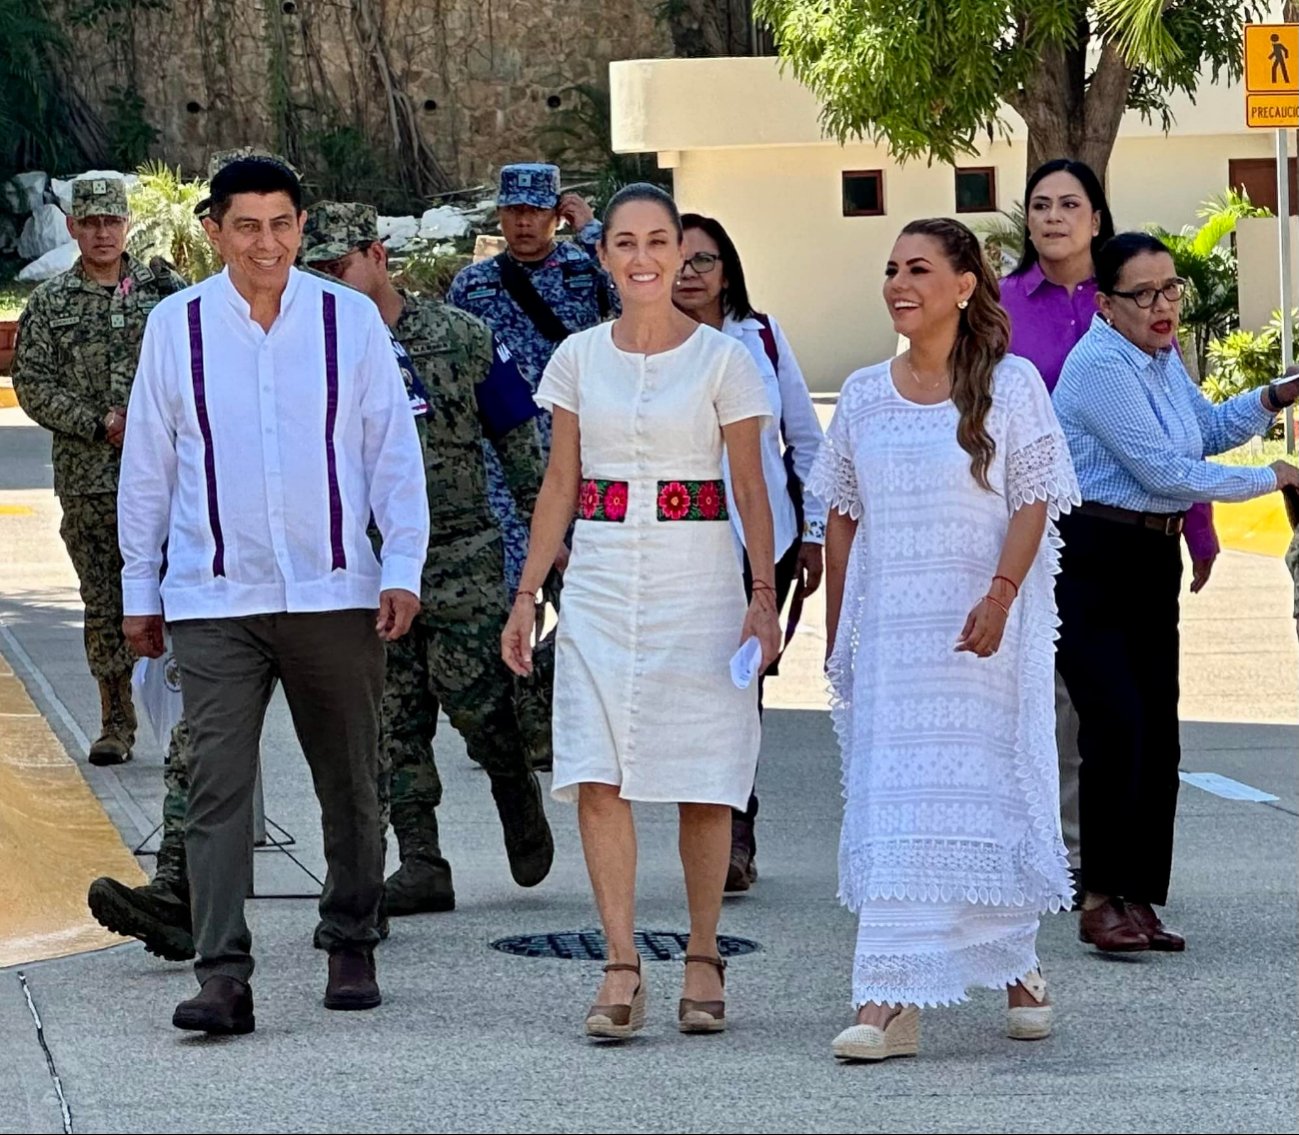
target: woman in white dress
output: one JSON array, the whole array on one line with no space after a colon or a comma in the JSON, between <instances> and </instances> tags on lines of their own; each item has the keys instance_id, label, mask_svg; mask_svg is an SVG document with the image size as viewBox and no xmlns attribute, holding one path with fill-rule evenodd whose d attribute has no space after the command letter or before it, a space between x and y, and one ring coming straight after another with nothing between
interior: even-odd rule
<instances>
[{"instance_id":1,"label":"woman in white dress","mask_svg":"<svg viewBox=\"0 0 1299 1135\"><path fill-rule=\"evenodd\" d=\"M762 470L760 432L771 411L760 376L743 345L679 312L672 303L673 282L682 265L681 219L669 195L650 185L632 185L615 194L606 211L599 253L623 300L620 318L568 337L557 349L537 390L537 401L553 411L553 440L545 479L534 511L529 552L502 645L503 659L519 675L530 672L535 596L577 512L557 636L552 795L576 803L585 857L608 946L605 978L584 1025L590 1036L626 1038L644 1025L645 986L634 941L636 846L631 801L677 802L690 925L679 1026L683 1032L718 1032L725 1027L723 971L715 937L730 852L731 808L745 807L752 786L760 736L756 682L741 690L731 680L729 661L742 642L757 636L764 668L779 652L780 634L775 606L772 522ZM753 599L747 605L728 510L740 512L754 574ZM724 447L733 479L730 500L721 479Z\"/></svg>"},{"instance_id":2,"label":"woman in white dress","mask_svg":"<svg viewBox=\"0 0 1299 1135\"><path fill-rule=\"evenodd\" d=\"M1039 915L1066 905L1072 893L1059 826L1057 757L1054 733L1053 646L1058 623L1053 594L1059 542L1050 523L1079 500L1076 479L1043 382L1030 362L1006 354L1009 331L997 284L972 233L957 221L915 221L904 228L889 258L883 294L897 331L910 340L906 353L848 377L808 486L830 505L827 539L828 670L843 761L845 808L840 850L840 899L860 916L852 986L857 1023L836 1036L832 1050L841 1059L874 1060L917 1052L919 1007L963 1001L970 987L1008 988L1010 1036L1029 1040L1049 1034L1050 1010L1035 954Z\"/></svg>"}]
</instances>

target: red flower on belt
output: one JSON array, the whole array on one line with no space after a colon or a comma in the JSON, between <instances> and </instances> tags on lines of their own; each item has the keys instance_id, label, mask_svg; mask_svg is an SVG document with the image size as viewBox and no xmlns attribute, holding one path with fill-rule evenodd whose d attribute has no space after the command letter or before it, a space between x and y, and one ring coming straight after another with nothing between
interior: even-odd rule
<instances>
[{"instance_id":1,"label":"red flower on belt","mask_svg":"<svg viewBox=\"0 0 1299 1135\"><path fill-rule=\"evenodd\" d=\"M626 482L614 481L609 484L604 493L603 502L604 513L607 519L615 522L622 521L626 515L628 500L628 487Z\"/></svg>"},{"instance_id":2,"label":"red flower on belt","mask_svg":"<svg viewBox=\"0 0 1299 1135\"><path fill-rule=\"evenodd\" d=\"M593 480L586 480L582 483L579 498L579 510L581 517L588 520L593 518L600 504L600 492L597 483Z\"/></svg>"},{"instance_id":3,"label":"red flower on belt","mask_svg":"<svg viewBox=\"0 0 1299 1135\"><path fill-rule=\"evenodd\" d=\"M719 483L715 481L706 481L701 483L695 497L695 503L701 517L706 520L713 520L717 519L723 508L722 494L719 490Z\"/></svg>"},{"instance_id":4,"label":"red flower on belt","mask_svg":"<svg viewBox=\"0 0 1299 1135\"><path fill-rule=\"evenodd\" d=\"M686 486L678 481L670 481L663 485L658 496L658 507L660 514L670 520L681 520L689 513L691 505L691 496Z\"/></svg>"}]
</instances>

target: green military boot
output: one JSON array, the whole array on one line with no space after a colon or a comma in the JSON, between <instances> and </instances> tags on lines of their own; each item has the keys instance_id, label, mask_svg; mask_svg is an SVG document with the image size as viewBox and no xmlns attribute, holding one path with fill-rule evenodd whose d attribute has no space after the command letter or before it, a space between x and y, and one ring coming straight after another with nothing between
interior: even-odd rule
<instances>
[{"instance_id":1,"label":"green military boot","mask_svg":"<svg viewBox=\"0 0 1299 1135\"><path fill-rule=\"evenodd\" d=\"M105 766L121 764L131 759L137 723L132 697L130 671L124 671L98 681L101 701L101 735L90 747L88 758L92 765Z\"/></svg>"},{"instance_id":2,"label":"green military boot","mask_svg":"<svg viewBox=\"0 0 1299 1135\"><path fill-rule=\"evenodd\" d=\"M534 772L520 777L491 776L491 788L503 829L504 840L512 876L521 887L532 887L544 880L551 869L554 853L553 839L544 809L541 787Z\"/></svg>"},{"instance_id":3,"label":"green military boot","mask_svg":"<svg viewBox=\"0 0 1299 1135\"><path fill-rule=\"evenodd\" d=\"M183 840L165 838L158 852L156 877L144 886L131 888L109 877L97 878L90 886L87 897L88 906L98 922L112 932L139 939L149 952L170 961L187 961L195 956L191 915L186 877Z\"/></svg>"},{"instance_id":4,"label":"green military boot","mask_svg":"<svg viewBox=\"0 0 1299 1135\"><path fill-rule=\"evenodd\" d=\"M455 909L455 898L450 864L440 853L437 820L432 810L423 808L416 810L396 804L392 809L391 822L398 841L401 864L385 882L384 912L389 916L398 917L427 912L447 912Z\"/></svg>"}]
</instances>

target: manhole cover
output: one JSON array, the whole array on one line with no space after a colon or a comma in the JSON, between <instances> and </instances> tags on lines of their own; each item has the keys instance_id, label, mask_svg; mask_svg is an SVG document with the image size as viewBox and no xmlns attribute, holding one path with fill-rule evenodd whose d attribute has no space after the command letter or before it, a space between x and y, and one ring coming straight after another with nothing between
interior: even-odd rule
<instances>
[{"instance_id":1,"label":"manhole cover","mask_svg":"<svg viewBox=\"0 0 1299 1135\"><path fill-rule=\"evenodd\" d=\"M491 943L493 949L516 956L560 958L565 960L602 961L607 958L604 935L599 929L585 929L521 935L499 939ZM663 930L636 930L635 943L639 954L648 961L664 961L682 958L685 953L689 934ZM719 934L717 941L719 955L726 958L752 953L760 949L759 943L749 939Z\"/></svg>"}]
</instances>

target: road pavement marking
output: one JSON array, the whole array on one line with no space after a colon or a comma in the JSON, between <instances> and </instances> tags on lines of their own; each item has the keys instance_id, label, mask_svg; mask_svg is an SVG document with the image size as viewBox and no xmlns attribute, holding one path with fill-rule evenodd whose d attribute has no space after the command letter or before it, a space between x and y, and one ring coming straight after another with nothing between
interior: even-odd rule
<instances>
[{"instance_id":1,"label":"road pavement marking","mask_svg":"<svg viewBox=\"0 0 1299 1135\"><path fill-rule=\"evenodd\" d=\"M1184 782L1225 799L1255 802L1270 802L1279 800L1279 797L1217 773L1207 772L1191 772L1179 771L1179 778Z\"/></svg>"},{"instance_id":2,"label":"road pavement marking","mask_svg":"<svg viewBox=\"0 0 1299 1135\"><path fill-rule=\"evenodd\" d=\"M33 515L35 511L32 507L23 505L0 505L0 516L26 516Z\"/></svg>"}]
</instances>

